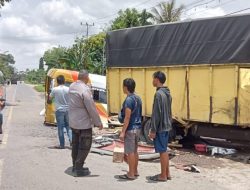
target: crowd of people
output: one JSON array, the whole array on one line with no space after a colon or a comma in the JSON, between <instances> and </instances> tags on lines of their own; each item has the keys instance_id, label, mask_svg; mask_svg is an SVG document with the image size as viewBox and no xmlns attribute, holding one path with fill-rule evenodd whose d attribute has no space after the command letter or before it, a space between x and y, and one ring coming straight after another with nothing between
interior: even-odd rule
<instances>
[{"instance_id":1,"label":"crowd of people","mask_svg":"<svg viewBox=\"0 0 250 190\"><path fill-rule=\"evenodd\" d=\"M55 99L56 117L58 130L59 144L56 148L65 149L64 128L66 129L67 135L72 148L72 163L73 167L72 171L76 177L85 176L90 174L89 168L84 167L85 161L90 151L92 143L92 128L95 126L102 130L103 126L92 96L92 91L88 84L89 82L89 73L85 70L79 71L78 80L70 85L70 87L65 86L65 81L64 76L57 76L57 83L59 85L51 90L50 99ZM169 168L169 159L167 151L168 140L169 132L172 127L172 117L171 106L172 100L169 88L164 86L166 79L165 73L158 71L153 74L153 85L156 89L156 90L153 102L153 107L151 119L151 129L148 135L154 141L155 152L160 153L161 173L150 177L150 180L155 181L166 181L171 179ZM135 93L136 85L135 81L131 78L128 78L123 81L123 92L126 94L126 98L123 103L122 108L118 116L119 120L123 125L120 135L120 140L124 141L124 160L128 163L129 169L127 173L119 176L120 179L129 180L134 180L139 177L138 164L139 160L138 149L138 144L142 127L142 99Z\"/></svg>"}]
</instances>

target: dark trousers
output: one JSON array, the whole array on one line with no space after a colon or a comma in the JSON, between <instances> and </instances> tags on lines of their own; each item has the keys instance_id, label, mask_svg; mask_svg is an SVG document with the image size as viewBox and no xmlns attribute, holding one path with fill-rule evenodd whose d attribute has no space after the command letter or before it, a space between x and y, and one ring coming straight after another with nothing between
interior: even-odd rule
<instances>
[{"instance_id":1,"label":"dark trousers","mask_svg":"<svg viewBox=\"0 0 250 190\"><path fill-rule=\"evenodd\" d=\"M92 143L92 129L80 130L72 129L72 158L73 166L75 169L76 170L81 170L83 167L85 161L90 151Z\"/></svg>"}]
</instances>

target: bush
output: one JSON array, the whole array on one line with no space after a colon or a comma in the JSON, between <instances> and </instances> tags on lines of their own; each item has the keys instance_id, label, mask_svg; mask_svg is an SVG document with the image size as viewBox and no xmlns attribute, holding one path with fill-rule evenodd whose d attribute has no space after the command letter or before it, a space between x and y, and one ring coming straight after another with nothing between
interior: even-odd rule
<instances>
[{"instance_id":1,"label":"bush","mask_svg":"<svg viewBox=\"0 0 250 190\"><path fill-rule=\"evenodd\" d=\"M37 85L34 87L37 92L45 92L45 86L41 84L39 85Z\"/></svg>"}]
</instances>

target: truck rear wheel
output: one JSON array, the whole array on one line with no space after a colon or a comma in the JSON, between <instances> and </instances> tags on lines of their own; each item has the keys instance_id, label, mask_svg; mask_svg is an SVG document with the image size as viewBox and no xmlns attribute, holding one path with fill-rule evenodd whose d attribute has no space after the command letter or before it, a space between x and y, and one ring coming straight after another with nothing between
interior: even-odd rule
<instances>
[{"instance_id":1,"label":"truck rear wheel","mask_svg":"<svg viewBox=\"0 0 250 190\"><path fill-rule=\"evenodd\" d=\"M148 137L151 126L151 119L148 119L144 122L143 127L143 133L145 140L148 144L153 144L153 141Z\"/></svg>"},{"instance_id":2,"label":"truck rear wheel","mask_svg":"<svg viewBox=\"0 0 250 190\"><path fill-rule=\"evenodd\" d=\"M146 120L143 125L143 134L145 141L149 144L153 144L153 142L148 136L151 126L151 120L150 118ZM169 142L171 142L175 140L176 136L176 128L177 128L175 124L173 124L172 128L169 132Z\"/></svg>"}]
</instances>

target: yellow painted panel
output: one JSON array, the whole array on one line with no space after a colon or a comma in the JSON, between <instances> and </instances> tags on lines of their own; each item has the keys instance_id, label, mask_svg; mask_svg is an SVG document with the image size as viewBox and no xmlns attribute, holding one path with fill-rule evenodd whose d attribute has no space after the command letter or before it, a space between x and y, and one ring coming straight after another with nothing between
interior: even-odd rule
<instances>
[{"instance_id":1,"label":"yellow painted panel","mask_svg":"<svg viewBox=\"0 0 250 190\"><path fill-rule=\"evenodd\" d=\"M234 118L235 114L235 91L237 87L236 85L235 76L236 72L235 71L235 67L218 66L213 68L213 95L212 93L213 98L213 110L212 121L213 123L234 124L235 120Z\"/></svg>"},{"instance_id":2,"label":"yellow painted panel","mask_svg":"<svg viewBox=\"0 0 250 190\"><path fill-rule=\"evenodd\" d=\"M143 104L142 105L142 114L145 115L145 92L146 94L145 89L145 82L146 84L145 77L145 69L132 69L132 77L135 81L136 83L136 87L135 91L137 95L139 95L142 100Z\"/></svg>"},{"instance_id":3,"label":"yellow painted panel","mask_svg":"<svg viewBox=\"0 0 250 190\"><path fill-rule=\"evenodd\" d=\"M172 112L174 117L181 118L187 118L187 114L186 95L186 85L185 81L186 75L186 67L181 67L179 68L169 68L168 76L167 77L169 81L167 82L172 96Z\"/></svg>"},{"instance_id":4,"label":"yellow painted panel","mask_svg":"<svg viewBox=\"0 0 250 190\"><path fill-rule=\"evenodd\" d=\"M107 77L108 77L107 83L108 89L107 93L108 97L107 96L109 104L108 107L110 113L118 113L119 111L120 106L119 104L120 90L119 92L120 87L119 76L119 69L110 69L109 68Z\"/></svg>"},{"instance_id":5,"label":"yellow painted panel","mask_svg":"<svg viewBox=\"0 0 250 190\"><path fill-rule=\"evenodd\" d=\"M146 70L146 82L145 89L146 101L145 110L146 108L145 112L147 116L150 116L152 114L152 110L154 95L156 91L155 87L153 87L152 83L153 77L152 77L155 71L156 73L157 69L149 68L147 69Z\"/></svg>"},{"instance_id":6,"label":"yellow painted panel","mask_svg":"<svg viewBox=\"0 0 250 190\"><path fill-rule=\"evenodd\" d=\"M243 125L242 124L250 126L250 68L241 68L240 70L240 74L239 97L239 120L238 118L239 124Z\"/></svg>"},{"instance_id":7,"label":"yellow painted panel","mask_svg":"<svg viewBox=\"0 0 250 190\"><path fill-rule=\"evenodd\" d=\"M210 105L210 95L209 91L210 77L210 68L208 67L190 67L189 70L189 91L190 111L190 119L193 120L201 120L207 122L209 121Z\"/></svg>"},{"instance_id":8,"label":"yellow painted panel","mask_svg":"<svg viewBox=\"0 0 250 190\"><path fill-rule=\"evenodd\" d=\"M132 69L127 69L123 68L125 69L120 69L120 79L119 83L120 87L120 95L119 106L119 110L120 110L124 101L126 97L126 96L123 92L123 80L127 78L131 78L132 76Z\"/></svg>"}]
</instances>

